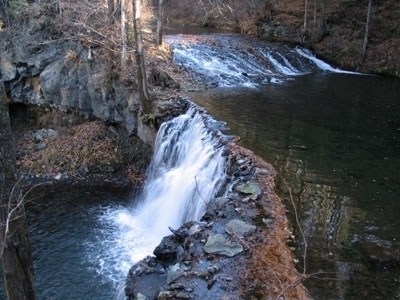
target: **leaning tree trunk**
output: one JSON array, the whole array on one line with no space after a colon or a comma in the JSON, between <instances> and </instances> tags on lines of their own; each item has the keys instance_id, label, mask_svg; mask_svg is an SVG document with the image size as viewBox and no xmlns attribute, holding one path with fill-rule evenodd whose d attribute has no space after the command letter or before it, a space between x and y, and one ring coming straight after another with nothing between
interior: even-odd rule
<instances>
[{"instance_id":1,"label":"leaning tree trunk","mask_svg":"<svg viewBox=\"0 0 400 300\"><path fill-rule=\"evenodd\" d=\"M141 28L141 0L132 0L134 16L134 32L135 38L136 50L135 54L138 67L138 81L139 95L143 113L146 114L151 110L151 104L147 83L147 79L145 67L143 45L142 41Z\"/></svg>"},{"instance_id":2,"label":"leaning tree trunk","mask_svg":"<svg viewBox=\"0 0 400 300\"><path fill-rule=\"evenodd\" d=\"M13 142L4 86L3 82L0 81L0 254L2 262L4 281L7 296L9 300L35 300L35 295L33 285L33 270L30 243L28 238L22 192L18 181Z\"/></svg>"},{"instance_id":3,"label":"leaning tree trunk","mask_svg":"<svg viewBox=\"0 0 400 300\"><path fill-rule=\"evenodd\" d=\"M163 0L159 0L158 5L157 23L157 27L156 40L157 45L161 45L162 43L162 31L163 13Z\"/></svg>"},{"instance_id":4,"label":"leaning tree trunk","mask_svg":"<svg viewBox=\"0 0 400 300\"><path fill-rule=\"evenodd\" d=\"M366 55L366 50L368 45L369 31L370 27L370 23L372 4L372 0L369 0L368 2L367 17L366 22L366 26L364 40L363 47L362 51L363 61L365 61Z\"/></svg>"}]
</instances>

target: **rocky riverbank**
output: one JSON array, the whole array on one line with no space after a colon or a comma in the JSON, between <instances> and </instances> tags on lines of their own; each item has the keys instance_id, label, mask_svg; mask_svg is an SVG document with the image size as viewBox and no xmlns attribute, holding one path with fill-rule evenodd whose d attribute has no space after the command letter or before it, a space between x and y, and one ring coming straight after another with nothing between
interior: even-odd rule
<instances>
[{"instance_id":1,"label":"rocky riverbank","mask_svg":"<svg viewBox=\"0 0 400 300\"><path fill-rule=\"evenodd\" d=\"M17 164L22 174L24 184L30 186L38 184L51 184L55 183L91 185L110 184L119 186L136 187L141 185L144 179L144 174L151 157L151 148L140 141L137 137L128 135L112 125L107 125L99 120L87 121L74 114L65 114L59 111L44 111L39 108L28 108L29 120L23 120L12 115L12 125L15 136L17 159Z\"/></svg>"},{"instance_id":2,"label":"rocky riverbank","mask_svg":"<svg viewBox=\"0 0 400 300\"><path fill-rule=\"evenodd\" d=\"M133 266L129 272L125 288L127 299L300 299L308 299L307 292L301 283L307 276L297 272L295 268L295 258L286 245L291 235L284 205L274 191L274 178L276 174L273 167L249 151L232 143L229 148L229 170L227 175L234 187L226 196L214 199L208 206L205 214L199 222L189 222L176 230L171 230L171 235L164 238L160 244L154 251L154 257L147 257Z\"/></svg>"}]
</instances>

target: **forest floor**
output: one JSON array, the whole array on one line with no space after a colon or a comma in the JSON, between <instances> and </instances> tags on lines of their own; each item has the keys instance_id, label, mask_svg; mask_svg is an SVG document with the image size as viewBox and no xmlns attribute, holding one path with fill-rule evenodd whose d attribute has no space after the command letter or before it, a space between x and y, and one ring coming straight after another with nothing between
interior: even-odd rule
<instances>
[{"instance_id":1,"label":"forest floor","mask_svg":"<svg viewBox=\"0 0 400 300\"><path fill-rule=\"evenodd\" d=\"M16 118L12 119L12 126L15 139L18 167L28 182L36 183L43 183L71 182L97 185L103 183L132 186L140 186L144 180L144 175L148 165L152 151L135 136L125 136L115 128L97 120L86 121L73 114L67 114L57 111L43 110L39 108L30 108L30 122Z\"/></svg>"},{"instance_id":2,"label":"forest floor","mask_svg":"<svg viewBox=\"0 0 400 300\"><path fill-rule=\"evenodd\" d=\"M389 1L372 1L372 5L367 47L364 58L363 49L366 28L367 10L367 2L333 0L326 3L326 15L325 30L322 34L320 27L321 17L321 7L314 1L309 1L307 34L303 44L315 51L317 55L339 67L362 72L400 76L400 54L398 50L400 46L400 2L395 0ZM304 1L286 0L282 6L276 6L273 15L273 24L280 22L300 32L303 30L304 18Z\"/></svg>"}]
</instances>

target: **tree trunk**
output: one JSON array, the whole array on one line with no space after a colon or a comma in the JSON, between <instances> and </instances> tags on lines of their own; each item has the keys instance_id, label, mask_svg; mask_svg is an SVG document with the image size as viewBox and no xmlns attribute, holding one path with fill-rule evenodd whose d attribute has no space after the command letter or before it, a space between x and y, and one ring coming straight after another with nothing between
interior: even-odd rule
<instances>
[{"instance_id":1,"label":"tree trunk","mask_svg":"<svg viewBox=\"0 0 400 300\"><path fill-rule=\"evenodd\" d=\"M122 42L121 61L121 67L123 72L127 71L126 70L127 49L127 39L126 20L125 1L126 0L120 0L121 12L121 32Z\"/></svg>"},{"instance_id":2,"label":"tree trunk","mask_svg":"<svg viewBox=\"0 0 400 300\"><path fill-rule=\"evenodd\" d=\"M321 20L320 26L321 34L324 35L327 31L326 13L326 11L327 5L326 0L322 0L321 3Z\"/></svg>"},{"instance_id":3,"label":"tree trunk","mask_svg":"<svg viewBox=\"0 0 400 300\"><path fill-rule=\"evenodd\" d=\"M9 300L35 300L35 295L33 285L33 268L30 245L28 237L23 202L22 191L18 181L13 142L4 86L3 82L0 81L0 254L2 262L4 281L7 296Z\"/></svg>"},{"instance_id":4,"label":"tree trunk","mask_svg":"<svg viewBox=\"0 0 400 300\"><path fill-rule=\"evenodd\" d=\"M305 4L304 17L304 22L303 26L304 28L304 32L306 32L308 27L308 17L307 19L308 15L308 0L305 0Z\"/></svg>"},{"instance_id":5,"label":"tree trunk","mask_svg":"<svg viewBox=\"0 0 400 300\"><path fill-rule=\"evenodd\" d=\"M141 31L141 0L132 0L134 15L134 30L136 50L135 54L138 67L138 81L139 95L142 108L144 113L148 113L151 108L150 105L150 98L147 85L147 79L145 67L143 47Z\"/></svg>"},{"instance_id":6,"label":"tree trunk","mask_svg":"<svg viewBox=\"0 0 400 300\"><path fill-rule=\"evenodd\" d=\"M365 33L362 54L364 63L366 56L366 51L368 44L369 32L370 26L370 22L372 6L372 0L369 0L368 3L367 15Z\"/></svg>"},{"instance_id":7,"label":"tree trunk","mask_svg":"<svg viewBox=\"0 0 400 300\"><path fill-rule=\"evenodd\" d=\"M314 34L316 32L317 22L317 16L316 18L317 12L317 0L314 0L314 5L313 20L313 30Z\"/></svg>"},{"instance_id":8,"label":"tree trunk","mask_svg":"<svg viewBox=\"0 0 400 300\"><path fill-rule=\"evenodd\" d=\"M114 0L108 0L108 13L109 23L112 24L114 23L114 8L115 10L114 4Z\"/></svg>"},{"instance_id":9,"label":"tree trunk","mask_svg":"<svg viewBox=\"0 0 400 300\"><path fill-rule=\"evenodd\" d=\"M158 7L157 24L157 30L156 39L157 45L161 45L162 43L162 31L163 13L163 0L159 0L158 3Z\"/></svg>"}]
</instances>

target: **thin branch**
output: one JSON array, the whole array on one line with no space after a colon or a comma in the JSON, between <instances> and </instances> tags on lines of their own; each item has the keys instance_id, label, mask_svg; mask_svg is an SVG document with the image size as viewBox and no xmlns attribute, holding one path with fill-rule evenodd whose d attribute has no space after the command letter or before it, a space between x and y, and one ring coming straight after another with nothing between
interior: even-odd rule
<instances>
[{"instance_id":1,"label":"thin branch","mask_svg":"<svg viewBox=\"0 0 400 300\"><path fill-rule=\"evenodd\" d=\"M83 23L75 23L76 25L80 25L84 27L85 29L93 31L93 32L117 46L119 46L121 45L113 40L113 39L106 36L100 32L89 26Z\"/></svg>"},{"instance_id":2,"label":"thin branch","mask_svg":"<svg viewBox=\"0 0 400 300\"><path fill-rule=\"evenodd\" d=\"M280 268L286 269L288 271L292 271L297 275L300 276L302 276L302 274L301 274L295 270L293 271L292 268L286 266L277 262L268 261L264 259L264 256L259 253L252 248L242 237L238 236L235 232L227 230L227 233L232 236L236 237L241 244L248 250L253 252L266 266L268 266L272 264L279 267Z\"/></svg>"},{"instance_id":3,"label":"thin branch","mask_svg":"<svg viewBox=\"0 0 400 300\"><path fill-rule=\"evenodd\" d=\"M4 241L2 241L2 244L0 250L0 257L2 257L4 250L6 246L6 241L9 235L10 229L10 223L24 216L22 214L20 215L14 216L14 214L18 209L22 207L23 208L24 201L29 193L34 189L40 186L51 182L45 182L37 184L31 187L20 197L17 195L19 197L16 203L12 203L14 195L19 192L18 191L19 185L22 179L23 178L19 178L18 180L13 186L11 190L8 202L7 209L7 216L5 221L4 226L5 227L3 235Z\"/></svg>"},{"instance_id":4,"label":"thin branch","mask_svg":"<svg viewBox=\"0 0 400 300\"><path fill-rule=\"evenodd\" d=\"M305 275L307 270L306 260L307 258L307 250L308 246L305 235L299 220L298 215L297 208L295 204L291 190L286 181L284 179L284 183L288 189L289 193L290 200L295 214L295 218L297 226L302 236L303 241L304 245L303 260L303 275Z\"/></svg>"},{"instance_id":5,"label":"thin branch","mask_svg":"<svg viewBox=\"0 0 400 300\"><path fill-rule=\"evenodd\" d=\"M321 274L319 272L318 273L312 274L303 274L294 281L288 285L283 289L282 290L275 299L278 300L290 289L295 287L300 284L300 283L306 279L315 275Z\"/></svg>"},{"instance_id":6,"label":"thin branch","mask_svg":"<svg viewBox=\"0 0 400 300\"><path fill-rule=\"evenodd\" d=\"M196 185L196 189L199 195L199 196L203 202L207 205L208 205L208 201L205 200L202 196L199 189L196 176L194 177Z\"/></svg>"}]
</instances>

